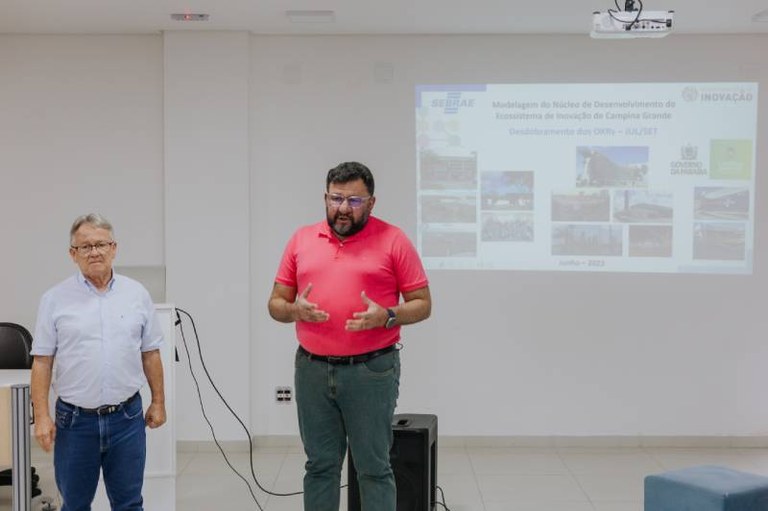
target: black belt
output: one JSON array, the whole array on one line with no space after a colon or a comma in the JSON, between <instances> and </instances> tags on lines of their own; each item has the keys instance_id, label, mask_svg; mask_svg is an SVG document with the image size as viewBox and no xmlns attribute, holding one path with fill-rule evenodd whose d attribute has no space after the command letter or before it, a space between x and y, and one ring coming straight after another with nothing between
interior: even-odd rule
<instances>
[{"instance_id":1,"label":"black belt","mask_svg":"<svg viewBox=\"0 0 768 511\"><path fill-rule=\"evenodd\" d=\"M328 356L316 355L309 352L300 345L298 349L302 354L306 356L311 360L316 360L325 362L334 365L351 365L368 361L372 359L386 354L396 350L396 348L394 344L385 348L366 353L349 356Z\"/></svg>"},{"instance_id":2,"label":"black belt","mask_svg":"<svg viewBox=\"0 0 768 511\"><path fill-rule=\"evenodd\" d=\"M114 405L105 405L95 408L86 408L71 404L61 400L63 404L73 407L84 413L100 415L107 415L115 412L132 402L140 396L138 391L134 395L121 403Z\"/></svg>"}]
</instances>

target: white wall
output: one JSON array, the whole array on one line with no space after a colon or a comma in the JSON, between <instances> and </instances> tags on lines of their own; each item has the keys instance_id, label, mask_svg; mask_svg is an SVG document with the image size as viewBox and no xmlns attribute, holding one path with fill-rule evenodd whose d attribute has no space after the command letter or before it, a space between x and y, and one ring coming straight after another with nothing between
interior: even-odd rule
<instances>
[{"instance_id":1,"label":"white wall","mask_svg":"<svg viewBox=\"0 0 768 511\"><path fill-rule=\"evenodd\" d=\"M165 89L165 181L167 293L169 301L194 317L200 340L200 351L217 387L234 411L248 424L250 412L249 341L250 310L249 195L248 101L249 57L250 42L247 32L177 32L164 35ZM247 435L218 399L206 378L191 325L183 315L187 348L178 341L182 364L177 369L177 438L183 441L209 438L209 429L202 416L196 388L189 369L190 359L200 386L203 402L220 439L246 439Z\"/></svg>"},{"instance_id":2,"label":"white wall","mask_svg":"<svg viewBox=\"0 0 768 511\"><path fill-rule=\"evenodd\" d=\"M0 321L16 321L33 330L39 297L47 288L77 271L68 254L70 225L78 215L93 211L100 212L112 221L118 243L117 265L162 265L164 260L163 185L162 39L158 36L0 36L0 232L4 233L0 251Z\"/></svg>"},{"instance_id":3,"label":"white wall","mask_svg":"<svg viewBox=\"0 0 768 511\"><path fill-rule=\"evenodd\" d=\"M210 69L228 83L242 84L243 69L250 63L247 127L235 130L250 136L250 174L228 159L224 180L216 180L217 164L190 162L190 181L184 182L184 158L175 164L173 187L184 187L183 209L200 203L201 212L220 211L247 243L236 242L235 269L248 267L239 280L216 281L212 274L227 261L206 252L184 263L183 253L211 240L211 223L196 240L193 226L183 224L180 209L167 212L177 230L168 235L164 207L177 188L167 189L163 151L181 146L168 138L184 133L181 97L206 87L221 90L215 74L187 88L177 81L172 99L162 84L171 67L160 36L0 36L0 224L5 240L0 251L0 318L32 326L40 293L75 270L66 253L68 224L79 213L96 209L114 220L120 245L119 265L168 265L169 280L177 278L169 299L193 312L204 335L204 351L211 354L209 369L240 408L251 408L251 427L256 436L296 433L294 407L274 403L274 386L292 384L293 329L268 319L266 302L283 244L297 226L323 218L322 194L326 170L342 160L357 159L368 163L377 175L377 214L415 235L414 83L758 80L764 96L767 71L761 62L766 36L671 37L658 41L590 41L586 36L454 37L250 37L250 60L214 65L214 50L205 53ZM405 329L400 411L437 413L443 435L768 435L768 407L763 406L766 384L766 270L765 179L757 175L756 269L754 276L629 275L499 272L429 272L435 303L431 320ZM231 335L214 335L226 314L219 308L234 305L241 315ZM227 99L220 110L208 105L211 120L241 122ZM225 423L223 440L242 439L221 410L215 410L214 423ZM179 438L209 440L208 433L193 426ZM206 285L194 286L188 279L196 263ZM758 148L758 174L768 157L764 141ZM766 101L761 102L759 134L766 133ZM378 73L392 65L393 81ZM173 118L177 127L170 132L163 122ZM190 48L174 56L195 58ZM250 347L242 344L250 327ZM215 152L228 146L219 139ZM232 144L241 159L243 148Z\"/></svg>"}]
</instances>

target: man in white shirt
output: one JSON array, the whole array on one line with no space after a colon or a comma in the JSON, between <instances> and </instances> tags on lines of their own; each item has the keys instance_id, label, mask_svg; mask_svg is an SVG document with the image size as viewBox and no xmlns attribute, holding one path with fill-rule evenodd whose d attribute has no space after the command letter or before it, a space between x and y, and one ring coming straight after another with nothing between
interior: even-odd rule
<instances>
[{"instance_id":1,"label":"man in white shirt","mask_svg":"<svg viewBox=\"0 0 768 511\"><path fill-rule=\"evenodd\" d=\"M113 272L112 265L117 249L111 224L99 214L88 214L76 219L70 231L70 255L79 269L78 273L47 291L41 299L32 349L34 357L31 380L31 395L36 414L35 437L46 452L53 446L56 483L63 500L62 511L90 511L101 471L113 511L143 511L142 487L146 453L145 425L151 428L159 427L166 421L162 363L159 349L162 342L162 334L155 320L155 309L148 292L140 283ZM140 390L147 381L151 387L151 402L144 417ZM52 382L57 397L54 419L49 415L49 390Z\"/></svg>"}]
</instances>

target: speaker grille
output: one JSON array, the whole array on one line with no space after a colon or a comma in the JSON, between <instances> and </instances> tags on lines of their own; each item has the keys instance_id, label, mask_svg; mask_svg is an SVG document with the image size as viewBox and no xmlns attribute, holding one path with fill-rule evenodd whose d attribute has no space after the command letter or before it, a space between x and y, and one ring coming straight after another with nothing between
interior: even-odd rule
<instances>
[{"instance_id":1,"label":"speaker grille","mask_svg":"<svg viewBox=\"0 0 768 511\"><path fill-rule=\"evenodd\" d=\"M390 453L390 460L397 488L397 511L431 511L435 510L436 489L437 417L433 415L411 414L399 414L394 416L393 425L393 443ZM348 455L348 511L360 511L361 507L357 475L350 451Z\"/></svg>"},{"instance_id":2,"label":"speaker grille","mask_svg":"<svg viewBox=\"0 0 768 511\"><path fill-rule=\"evenodd\" d=\"M397 468L393 467L397 489L397 511L422 511L428 509L422 501L423 498L422 483L420 472L422 468L421 464L409 463L397 464Z\"/></svg>"}]
</instances>

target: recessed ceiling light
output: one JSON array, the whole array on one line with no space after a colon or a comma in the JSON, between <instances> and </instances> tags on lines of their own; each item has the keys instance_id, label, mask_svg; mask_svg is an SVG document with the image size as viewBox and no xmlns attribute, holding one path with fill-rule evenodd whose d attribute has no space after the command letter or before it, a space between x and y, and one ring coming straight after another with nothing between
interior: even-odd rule
<instances>
[{"instance_id":1,"label":"recessed ceiling light","mask_svg":"<svg viewBox=\"0 0 768 511\"><path fill-rule=\"evenodd\" d=\"M287 10L286 14L290 21L294 23L330 23L335 22L335 12L331 10Z\"/></svg>"},{"instance_id":2,"label":"recessed ceiling light","mask_svg":"<svg viewBox=\"0 0 768 511\"><path fill-rule=\"evenodd\" d=\"M199 13L174 13L170 15L172 20L177 21L208 21L210 16L209 14Z\"/></svg>"},{"instance_id":3,"label":"recessed ceiling light","mask_svg":"<svg viewBox=\"0 0 768 511\"><path fill-rule=\"evenodd\" d=\"M752 21L755 22L768 22L768 9L758 12L752 16Z\"/></svg>"}]
</instances>

